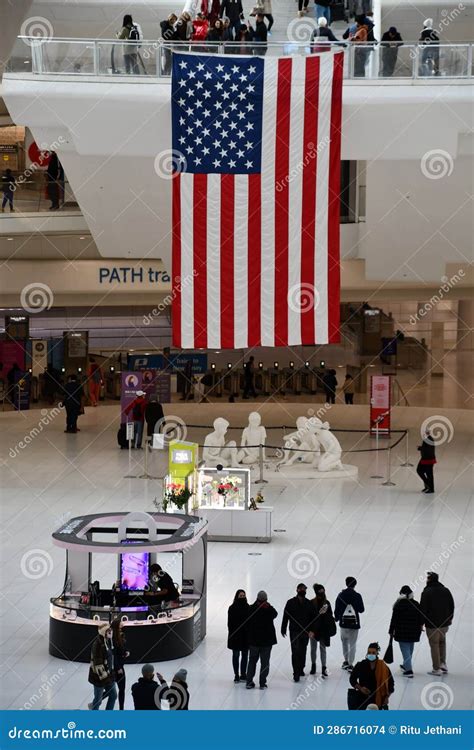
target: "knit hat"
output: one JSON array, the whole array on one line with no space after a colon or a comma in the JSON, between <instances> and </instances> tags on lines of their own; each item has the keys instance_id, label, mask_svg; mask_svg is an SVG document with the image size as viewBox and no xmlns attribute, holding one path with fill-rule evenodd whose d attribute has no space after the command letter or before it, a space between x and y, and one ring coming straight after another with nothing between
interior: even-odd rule
<instances>
[{"instance_id":1,"label":"knit hat","mask_svg":"<svg viewBox=\"0 0 474 750\"><path fill-rule=\"evenodd\" d=\"M321 27L326 27L327 25L327 19L323 16L318 18L318 25Z\"/></svg>"},{"instance_id":2,"label":"knit hat","mask_svg":"<svg viewBox=\"0 0 474 750\"><path fill-rule=\"evenodd\" d=\"M175 674L173 679L175 680L179 680L183 682L186 682L187 676L187 670L183 668L180 668Z\"/></svg>"},{"instance_id":3,"label":"knit hat","mask_svg":"<svg viewBox=\"0 0 474 750\"><path fill-rule=\"evenodd\" d=\"M432 18L428 18L423 22L423 26L426 28L432 28L433 24L433 20Z\"/></svg>"},{"instance_id":4,"label":"knit hat","mask_svg":"<svg viewBox=\"0 0 474 750\"><path fill-rule=\"evenodd\" d=\"M105 637L107 631L110 630L110 623L106 622L100 624L98 630L99 634Z\"/></svg>"},{"instance_id":5,"label":"knit hat","mask_svg":"<svg viewBox=\"0 0 474 750\"><path fill-rule=\"evenodd\" d=\"M408 585L404 585L400 590L399 594L400 593L402 595L408 596L413 593L411 589Z\"/></svg>"},{"instance_id":6,"label":"knit hat","mask_svg":"<svg viewBox=\"0 0 474 750\"><path fill-rule=\"evenodd\" d=\"M143 666L141 670L143 676L145 676L154 673L154 666L148 663L144 665Z\"/></svg>"},{"instance_id":7,"label":"knit hat","mask_svg":"<svg viewBox=\"0 0 474 750\"><path fill-rule=\"evenodd\" d=\"M264 590L260 590L257 595L257 600L261 602L264 602L268 600L268 598L267 594Z\"/></svg>"}]
</instances>

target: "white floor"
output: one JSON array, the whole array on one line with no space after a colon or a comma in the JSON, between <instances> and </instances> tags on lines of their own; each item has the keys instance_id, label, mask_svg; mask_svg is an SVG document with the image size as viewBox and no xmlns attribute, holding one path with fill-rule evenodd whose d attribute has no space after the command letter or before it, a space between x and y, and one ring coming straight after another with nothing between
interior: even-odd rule
<instances>
[{"instance_id":1,"label":"white floor","mask_svg":"<svg viewBox=\"0 0 474 750\"><path fill-rule=\"evenodd\" d=\"M329 680L306 677L297 686L291 680L289 644L281 638L273 651L268 691L246 691L244 684L234 685L229 652L226 648L226 611L238 586L246 589L252 601L259 589L264 588L279 612L301 578L310 586L315 580L324 583L332 603L348 574L357 576L366 607L357 653L361 659L369 642L377 639L385 649L391 607L402 584L412 583L419 597L424 573L435 566L456 600L456 616L448 635L449 676L439 679L426 675L431 663L425 635L415 652L415 680L408 681L400 675L398 647L395 651L396 690L391 708L417 709L439 700L449 708L470 708L472 671L471 538L472 435L470 413L444 410L441 414L453 424L453 439L438 448L437 495L424 496L413 468L399 467L404 455L401 445L393 454L395 487L387 488L369 477L375 471L373 453L354 453L349 461L359 466L359 480L306 480L270 485L264 488L265 501L275 507L274 529L279 529L270 545L215 543L209 544L208 606L208 635L196 652L185 660L160 664L159 668L168 679L180 665L188 669L192 709L286 709L345 708L348 677L340 668L342 658L339 637L334 638L328 653ZM61 590L64 576L64 552L51 544L51 533L69 517L86 512L152 509L152 500L160 491L160 482L122 479L128 468L127 452L116 449L117 406L86 410L79 435L64 435L63 415L58 416L22 450L18 443L38 424L39 412L0 414L2 447L1 484L1 591L2 609L0 623L2 672L9 675L0 685L0 708L85 709L91 694L86 665L71 664L48 656L48 600ZM330 417L332 426L366 428L368 408L335 406ZM396 410L395 419L398 426L411 425L411 460L416 461L417 426L434 411L413 408ZM223 405L173 406L168 407L191 423L209 422ZM303 405L261 405L268 424L290 424ZM233 424L243 424L249 405L225 405ZM291 554L302 564L295 578L287 569ZM139 667L131 664L126 671L129 688L138 675ZM318 557L320 568L316 575L304 565L309 549L311 566ZM345 447L360 445L358 436L344 435ZM35 557L45 565L34 568ZM127 689L127 708L133 707Z\"/></svg>"}]
</instances>

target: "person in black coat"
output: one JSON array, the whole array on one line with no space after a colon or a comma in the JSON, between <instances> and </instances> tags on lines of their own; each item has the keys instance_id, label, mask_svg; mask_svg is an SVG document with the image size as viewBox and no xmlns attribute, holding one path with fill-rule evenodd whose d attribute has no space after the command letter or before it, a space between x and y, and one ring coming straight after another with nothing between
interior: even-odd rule
<instances>
[{"instance_id":1,"label":"person in black coat","mask_svg":"<svg viewBox=\"0 0 474 750\"><path fill-rule=\"evenodd\" d=\"M453 620L455 607L452 595L448 588L439 582L438 574L434 572L428 572L426 586L421 594L420 605L423 616L423 620L430 645L433 669L428 673L439 676L448 672L446 661L446 634Z\"/></svg>"},{"instance_id":2,"label":"person in black coat","mask_svg":"<svg viewBox=\"0 0 474 750\"><path fill-rule=\"evenodd\" d=\"M166 692L168 688L167 684L160 672L156 674L160 682L160 686L155 679L155 671L153 665L149 664L145 664L142 668L142 675L137 682L133 684L131 689L135 710L161 710L161 700L166 697Z\"/></svg>"},{"instance_id":3,"label":"person in black coat","mask_svg":"<svg viewBox=\"0 0 474 750\"><path fill-rule=\"evenodd\" d=\"M336 375L336 371L332 369L326 372L323 377L323 386L325 394L326 403L331 404L335 404L337 382Z\"/></svg>"},{"instance_id":4,"label":"person in black coat","mask_svg":"<svg viewBox=\"0 0 474 750\"><path fill-rule=\"evenodd\" d=\"M82 408L83 392L83 388L79 382L76 374L71 374L68 379L68 381L63 387L63 396L62 400L66 413L66 428L65 432L70 433L76 433L79 431L77 427L77 420Z\"/></svg>"},{"instance_id":5,"label":"person in black coat","mask_svg":"<svg viewBox=\"0 0 474 750\"><path fill-rule=\"evenodd\" d=\"M302 582L296 587L297 595L288 600L285 606L281 629L281 635L285 638L288 626L289 628L291 647L293 674L293 678L295 682L299 682L301 676L304 676L304 671L309 635L313 630L314 623L316 616L316 611L312 603L306 597L307 587Z\"/></svg>"},{"instance_id":6,"label":"person in black coat","mask_svg":"<svg viewBox=\"0 0 474 750\"><path fill-rule=\"evenodd\" d=\"M266 591L258 591L257 599L249 608L247 627L247 636L249 647L249 661L247 671L247 681L246 688L251 689L255 688L254 678L258 660L260 660L259 689L266 689L270 665L271 648L277 643L274 621L278 614L274 607L269 604Z\"/></svg>"},{"instance_id":7,"label":"person in black coat","mask_svg":"<svg viewBox=\"0 0 474 750\"><path fill-rule=\"evenodd\" d=\"M398 51L403 42L402 38L396 27L391 26L388 31L383 34L381 39L382 55L382 73L383 77L390 77L393 75L398 57Z\"/></svg>"},{"instance_id":8,"label":"person in black coat","mask_svg":"<svg viewBox=\"0 0 474 750\"><path fill-rule=\"evenodd\" d=\"M246 681L248 658L248 648L247 625L250 607L244 590L240 589L236 593L232 604L228 609L228 637L227 646L232 652L232 660L234 672L234 682ZM239 661L240 663L240 672L239 669Z\"/></svg>"},{"instance_id":9,"label":"person in black coat","mask_svg":"<svg viewBox=\"0 0 474 750\"><path fill-rule=\"evenodd\" d=\"M330 637L336 633L336 626L332 610L331 605L327 599L324 586L316 583L313 587L315 595L311 602L315 610L315 618L312 624L312 630L310 634L311 669L310 674L316 674L316 666L317 648L319 643L321 659L322 675L324 678L328 677L327 666L327 653L326 649L330 646Z\"/></svg>"},{"instance_id":10,"label":"person in black coat","mask_svg":"<svg viewBox=\"0 0 474 750\"><path fill-rule=\"evenodd\" d=\"M420 640L423 624L423 617L420 605L413 597L413 593L410 587L406 585L400 589L400 595L393 607L392 615L389 629L389 633L399 644L403 660L401 667L405 676L409 678L413 678L412 660L414 644Z\"/></svg>"},{"instance_id":11,"label":"person in black coat","mask_svg":"<svg viewBox=\"0 0 474 750\"><path fill-rule=\"evenodd\" d=\"M433 472L434 466L437 462L435 452L435 443L429 431L426 432L421 445L417 449L420 453L420 459L416 469L417 473L424 483L424 489L421 491L426 494L432 494L435 492L434 487L434 477Z\"/></svg>"},{"instance_id":12,"label":"person in black coat","mask_svg":"<svg viewBox=\"0 0 474 750\"><path fill-rule=\"evenodd\" d=\"M155 431L161 431L160 428L163 423L164 418L164 414L162 406L158 401L158 398L156 394L151 394L148 403L146 404L144 416L147 427L147 437L152 438ZM158 430L156 428L159 421Z\"/></svg>"},{"instance_id":13,"label":"person in black coat","mask_svg":"<svg viewBox=\"0 0 474 750\"><path fill-rule=\"evenodd\" d=\"M130 654L126 649L126 643L123 631L123 624L121 620L117 619L111 623L112 633L112 643L114 670L118 692L119 710L124 710L126 679L124 663Z\"/></svg>"},{"instance_id":14,"label":"person in black coat","mask_svg":"<svg viewBox=\"0 0 474 750\"><path fill-rule=\"evenodd\" d=\"M365 710L369 704L374 703L378 706L379 710L388 708L389 697L394 691L394 681L390 670L386 663L379 656L380 648L379 644L374 642L369 644L365 659L356 664L350 676L350 683L353 689L359 694L358 709Z\"/></svg>"},{"instance_id":15,"label":"person in black coat","mask_svg":"<svg viewBox=\"0 0 474 750\"><path fill-rule=\"evenodd\" d=\"M263 56L267 53L267 48L268 30L263 13L259 12L256 16L256 20L255 29L253 37L253 41L257 43L254 48L254 54L258 56Z\"/></svg>"},{"instance_id":16,"label":"person in black coat","mask_svg":"<svg viewBox=\"0 0 474 750\"><path fill-rule=\"evenodd\" d=\"M187 680L187 670L182 668L176 672L169 687L166 691L164 695L169 704L169 710L189 710L190 695Z\"/></svg>"}]
</instances>

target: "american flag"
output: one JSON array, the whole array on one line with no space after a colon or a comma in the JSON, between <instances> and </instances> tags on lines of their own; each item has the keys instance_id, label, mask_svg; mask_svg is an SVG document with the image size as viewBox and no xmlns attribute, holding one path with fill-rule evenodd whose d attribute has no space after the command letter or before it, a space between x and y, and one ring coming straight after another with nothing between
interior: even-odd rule
<instances>
[{"instance_id":1,"label":"american flag","mask_svg":"<svg viewBox=\"0 0 474 750\"><path fill-rule=\"evenodd\" d=\"M172 90L173 185L172 234L173 296L172 311L173 345L183 348L234 348L332 343L339 341L339 235L340 143L343 52L285 58L184 53L173 53Z\"/></svg>"}]
</instances>

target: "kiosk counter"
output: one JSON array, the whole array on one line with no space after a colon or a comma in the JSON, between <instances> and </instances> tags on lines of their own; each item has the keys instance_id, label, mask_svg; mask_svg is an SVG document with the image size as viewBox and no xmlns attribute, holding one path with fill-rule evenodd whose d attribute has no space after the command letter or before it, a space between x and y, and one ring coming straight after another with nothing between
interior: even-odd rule
<instances>
[{"instance_id":1,"label":"kiosk counter","mask_svg":"<svg viewBox=\"0 0 474 750\"><path fill-rule=\"evenodd\" d=\"M50 599L49 653L58 658L79 662L89 662L93 640L97 634L98 625L118 619L122 620L130 663L156 662L181 658L192 653L206 635L207 535L207 520L179 514L137 512L88 515L71 519L53 535L53 543L66 549L66 570L64 587L60 595ZM92 580L93 563L96 555L112 555L111 567L115 577L103 587L98 580ZM171 568L178 582L166 572Z\"/></svg>"}]
</instances>

